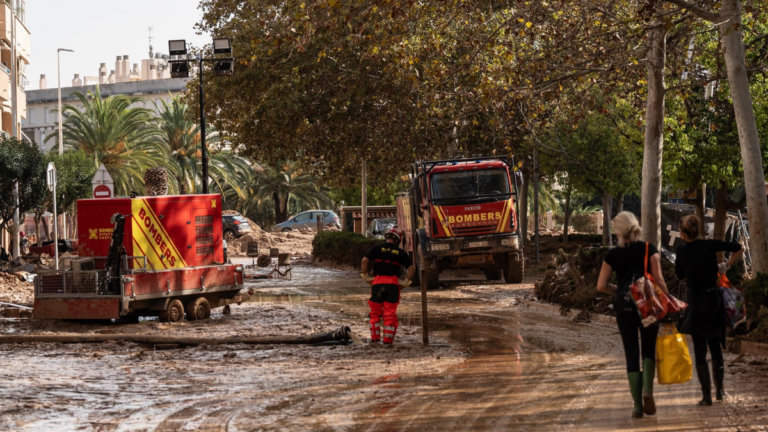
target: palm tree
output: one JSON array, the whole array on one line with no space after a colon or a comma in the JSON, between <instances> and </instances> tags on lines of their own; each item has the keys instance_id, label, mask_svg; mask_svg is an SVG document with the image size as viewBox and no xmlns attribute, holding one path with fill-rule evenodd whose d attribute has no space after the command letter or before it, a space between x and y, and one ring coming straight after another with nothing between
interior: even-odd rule
<instances>
[{"instance_id":1,"label":"palm tree","mask_svg":"<svg viewBox=\"0 0 768 432\"><path fill-rule=\"evenodd\" d=\"M91 157L96 168L101 164L105 166L115 181L116 194L126 196L132 191L144 193L143 173L146 169L154 167L170 167L167 161L167 149L157 139L158 129L154 121L152 111L145 108L132 108L133 104L140 103L143 99L121 95L110 96L103 100L98 86L95 91L85 94L78 92L73 93L83 106L82 110L70 104L64 106L62 112L64 117L63 132L64 144L69 149L80 149Z\"/></svg>"},{"instance_id":2,"label":"palm tree","mask_svg":"<svg viewBox=\"0 0 768 432\"><path fill-rule=\"evenodd\" d=\"M291 202L300 208L312 207L316 208L326 205L330 205L330 200L327 194L329 189L318 185L316 179L310 175L303 172L296 162L288 161L271 165L266 165L258 179L258 183L254 188L254 198L263 203L269 200L273 202L275 209L275 220L277 224L288 220L289 206Z\"/></svg>"},{"instance_id":3,"label":"palm tree","mask_svg":"<svg viewBox=\"0 0 768 432\"><path fill-rule=\"evenodd\" d=\"M197 183L203 181L200 177L200 148L201 136L199 124L190 119L189 106L178 99L174 98L169 104L161 100L159 105L155 104L159 112L160 141L167 147L175 169L178 188L181 194L196 191ZM220 193L226 190L233 190L241 198L246 197L241 185L250 183L253 175L253 168L248 160L234 154L230 150L209 151L209 181ZM206 143L214 143L221 140L220 134L210 127L206 134Z\"/></svg>"}]
</instances>

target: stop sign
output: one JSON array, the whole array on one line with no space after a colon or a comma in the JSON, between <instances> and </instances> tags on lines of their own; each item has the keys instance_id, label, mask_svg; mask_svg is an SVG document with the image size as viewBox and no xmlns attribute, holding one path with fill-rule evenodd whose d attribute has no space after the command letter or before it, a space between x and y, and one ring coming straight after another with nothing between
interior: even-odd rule
<instances>
[{"instance_id":1,"label":"stop sign","mask_svg":"<svg viewBox=\"0 0 768 432\"><path fill-rule=\"evenodd\" d=\"M111 191L109 187L105 185L102 185L104 184L96 186L93 190L93 198L111 198Z\"/></svg>"}]
</instances>

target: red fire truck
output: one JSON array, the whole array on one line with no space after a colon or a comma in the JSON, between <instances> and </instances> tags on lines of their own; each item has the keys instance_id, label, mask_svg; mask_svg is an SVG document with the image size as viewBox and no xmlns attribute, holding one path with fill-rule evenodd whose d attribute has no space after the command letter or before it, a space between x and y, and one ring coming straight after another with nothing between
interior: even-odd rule
<instances>
[{"instance_id":1,"label":"red fire truck","mask_svg":"<svg viewBox=\"0 0 768 432\"><path fill-rule=\"evenodd\" d=\"M522 244L518 221L517 194L518 190L513 159L504 157L482 157L478 158L419 162L412 164L410 189L397 199L398 227L405 232L404 247L411 255L418 268L417 277L420 283L430 289L439 287L439 274L444 270L454 268L474 268L483 270L488 280L500 280L504 278L507 283L520 283L523 277L524 265Z\"/></svg>"},{"instance_id":2,"label":"red fire truck","mask_svg":"<svg viewBox=\"0 0 768 432\"><path fill-rule=\"evenodd\" d=\"M44 319L100 319L137 318L141 316L158 316L164 321L198 320L209 318L211 309L241 300L239 293L243 286L243 267L225 263L222 239L221 195L192 195L78 200L78 258L72 260L70 269L39 274L35 282L34 317Z\"/></svg>"}]
</instances>

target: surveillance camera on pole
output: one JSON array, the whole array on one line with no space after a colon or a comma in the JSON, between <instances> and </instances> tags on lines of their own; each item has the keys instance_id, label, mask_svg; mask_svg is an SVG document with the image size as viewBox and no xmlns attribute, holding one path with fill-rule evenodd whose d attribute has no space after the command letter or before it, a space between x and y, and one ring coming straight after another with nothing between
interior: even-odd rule
<instances>
[{"instance_id":1,"label":"surveillance camera on pole","mask_svg":"<svg viewBox=\"0 0 768 432\"><path fill-rule=\"evenodd\" d=\"M203 58L202 53L194 55L188 53L186 40L169 40L169 47L171 78L188 78L190 71L190 62L197 62L198 69L199 83L200 125L203 189L204 194L209 193L208 182L208 156L206 144L206 128L204 102L204 83L203 62L214 62L214 76L232 76L234 72L234 59L232 55L231 40L227 38L214 38L213 43L213 58Z\"/></svg>"}]
</instances>

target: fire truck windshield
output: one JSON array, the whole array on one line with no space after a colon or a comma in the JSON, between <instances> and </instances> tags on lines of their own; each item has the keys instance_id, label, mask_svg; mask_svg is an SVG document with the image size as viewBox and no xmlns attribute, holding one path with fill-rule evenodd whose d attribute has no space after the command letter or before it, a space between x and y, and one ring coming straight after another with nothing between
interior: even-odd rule
<instances>
[{"instance_id":1,"label":"fire truck windshield","mask_svg":"<svg viewBox=\"0 0 768 432\"><path fill-rule=\"evenodd\" d=\"M431 176L431 200L440 201L444 204L451 201L458 201L462 203L470 202L475 203L497 201L509 199L511 194L508 174L505 169L487 169L483 170L461 171L435 173Z\"/></svg>"}]
</instances>

